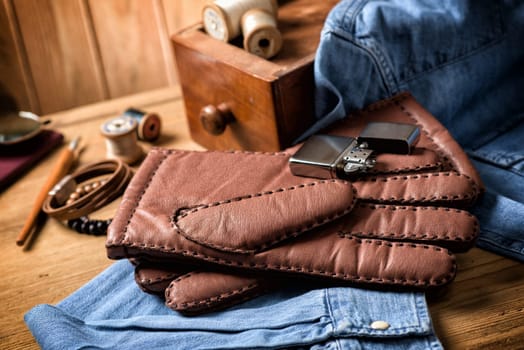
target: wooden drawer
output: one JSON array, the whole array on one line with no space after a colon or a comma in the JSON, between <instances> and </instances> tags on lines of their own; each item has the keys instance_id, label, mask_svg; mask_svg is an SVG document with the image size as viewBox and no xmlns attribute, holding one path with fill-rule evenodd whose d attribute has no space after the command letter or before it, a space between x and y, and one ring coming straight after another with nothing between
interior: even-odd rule
<instances>
[{"instance_id":1,"label":"wooden drawer","mask_svg":"<svg viewBox=\"0 0 524 350\"><path fill-rule=\"evenodd\" d=\"M204 33L201 24L197 24L174 35L172 39L191 137L200 144L209 149L234 149L264 151L276 151L288 146L313 122L314 104L313 63L325 18L331 9L338 1L297 0L281 2L278 14L278 26L283 38L283 48L273 59L267 60L249 53L241 48L241 40L230 43L225 43L212 38ZM207 106L230 111L231 120L220 135L208 131L218 132L217 128L206 127L201 119L202 111L206 112L207 120L218 120L220 125L220 114Z\"/></svg>"}]
</instances>

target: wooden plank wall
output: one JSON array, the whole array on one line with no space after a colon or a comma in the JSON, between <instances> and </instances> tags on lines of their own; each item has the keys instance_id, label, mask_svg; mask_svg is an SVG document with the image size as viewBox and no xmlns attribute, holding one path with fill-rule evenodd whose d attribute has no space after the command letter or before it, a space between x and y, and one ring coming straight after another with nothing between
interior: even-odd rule
<instances>
[{"instance_id":1,"label":"wooden plank wall","mask_svg":"<svg viewBox=\"0 0 524 350\"><path fill-rule=\"evenodd\" d=\"M21 108L40 114L46 114L94 102L176 84L177 74L169 36L181 28L199 21L202 6L206 0L0 0L0 82L17 100Z\"/></svg>"}]
</instances>

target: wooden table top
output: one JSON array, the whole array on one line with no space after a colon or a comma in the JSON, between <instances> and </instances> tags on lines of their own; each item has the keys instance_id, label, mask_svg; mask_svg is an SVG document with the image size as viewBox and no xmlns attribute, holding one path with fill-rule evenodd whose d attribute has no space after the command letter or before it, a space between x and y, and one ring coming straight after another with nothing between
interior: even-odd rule
<instances>
[{"instance_id":1,"label":"wooden table top","mask_svg":"<svg viewBox=\"0 0 524 350\"><path fill-rule=\"evenodd\" d=\"M34 306L44 303L53 304L62 300L101 272L114 262L106 257L104 245L106 238L77 234L56 220L48 219L25 249L16 245L15 241L37 193L44 182L49 171L57 160L59 152L54 152L0 195L0 244L3 254L0 266L0 300L2 310L0 314L0 349L38 349L37 344L23 321L23 315ZM455 280L443 294L429 298L430 311L438 337L447 349L524 349L524 267L521 263L475 248L467 253L457 255L459 271ZM183 149L203 149L189 138L180 89L173 87L86 106L67 111L49 115L53 122L52 126L64 134L67 141L81 135L84 148L79 159L79 165L102 160L105 154L104 138L99 131L100 125L108 119L116 116L130 106L156 112L162 117L163 125L162 135L155 146ZM92 216L103 218L110 217L118 205L117 200ZM141 143L146 150L152 145Z\"/></svg>"}]
</instances>

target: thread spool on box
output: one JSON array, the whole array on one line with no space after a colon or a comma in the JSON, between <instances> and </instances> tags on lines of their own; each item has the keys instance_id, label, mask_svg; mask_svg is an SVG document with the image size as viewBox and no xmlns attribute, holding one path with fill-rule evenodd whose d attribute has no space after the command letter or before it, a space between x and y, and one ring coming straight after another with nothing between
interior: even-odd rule
<instances>
[{"instance_id":1,"label":"thread spool on box","mask_svg":"<svg viewBox=\"0 0 524 350\"><path fill-rule=\"evenodd\" d=\"M280 50L282 45L282 38L277 26L278 5L276 0L214 0L207 3L204 7L202 13L203 26L207 34L216 39L227 42L243 34L243 46L245 50L258 56L265 58L271 58L277 54Z\"/></svg>"},{"instance_id":2,"label":"thread spool on box","mask_svg":"<svg viewBox=\"0 0 524 350\"><path fill-rule=\"evenodd\" d=\"M278 4L276 0L215 0L213 1L209 0L204 6L202 13L203 21L203 25L207 33L211 36L222 41L227 42L242 34L242 19L248 11L255 9L265 11L276 17L278 10Z\"/></svg>"},{"instance_id":3,"label":"thread spool on box","mask_svg":"<svg viewBox=\"0 0 524 350\"><path fill-rule=\"evenodd\" d=\"M218 40L205 33L201 22L172 35L172 39L191 137L198 143L209 149L230 150L276 151L287 147L313 123L314 104L313 62L320 38L320 31L329 12L338 1L295 0L291 1L280 1L278 12L278 28L282 36L282 48L276 56L268 60L245 51L241 37L228 42Z\"/></svg>"}]
</instances>

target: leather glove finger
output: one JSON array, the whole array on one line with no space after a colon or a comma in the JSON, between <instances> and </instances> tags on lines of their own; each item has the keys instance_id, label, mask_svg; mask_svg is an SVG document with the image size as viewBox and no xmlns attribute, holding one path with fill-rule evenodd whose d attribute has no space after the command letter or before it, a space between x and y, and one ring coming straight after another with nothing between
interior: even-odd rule
<instances>
[{"instance_id":1,"label":"leather glove finger","mask_svg":"<svg viewBox=\"0 0 524 350\"><path fill-rule=\"evenodd\" d=\"M251 299L275 289L285 284L284 280L264 278L250 274L229 274L225 272L207 270L197 267L179 265L156 264L148 262L138 262L135 267L135 280L138 286L147 293L164 296L167 305L172 309L188 315L194 315L224 309Z\"/></svg>"},{"instance_id":2,"label":"leather glove finger","mask_svg":"<svg viewBox=\"0 0 524 350\"><path fill-rule=\"evenodd\" d=\"M134 266L135 266L134 277L136 283L144 292L160 296L164 296L166 288L168 288L171 282L188 274L198 269L198 267L194 266L179 264L169 264L165 263L161 264L156 264L145 261L142 261L138 259L132 259Z\"/></svg>"}]
</instances>

